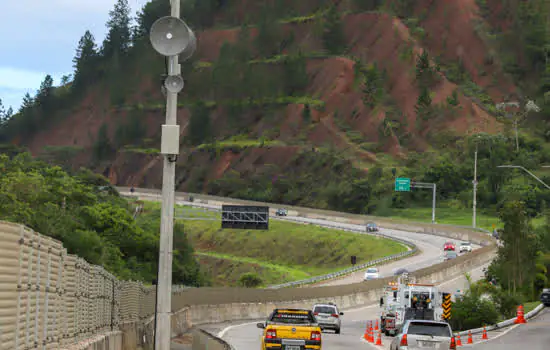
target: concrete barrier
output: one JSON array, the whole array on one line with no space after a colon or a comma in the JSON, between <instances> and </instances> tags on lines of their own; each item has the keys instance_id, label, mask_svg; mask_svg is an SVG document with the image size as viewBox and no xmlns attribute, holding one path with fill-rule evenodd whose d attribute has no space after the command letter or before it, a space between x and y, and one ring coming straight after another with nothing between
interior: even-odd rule
<instances>
[{"instance_id":1,"label":"concrete barrier","mask_svg":"<svg viewBox=\"0 0 550 350\"><path fill-rule=\"evenodd\" d=\"M232 348L228 343L204 330L200 329L193 329L192 333L193 337L192 350L231 350Z\"/></svg>"},{"instance_id":2,"label":"concrete barrier","mask_svg":"<svg viewBox=\"0 0 550 350\"><path fill-rule=\"evenodd\" d=\"M217 294L220 292L210 289L207 293L205 288L200 288L201 299L194 293L190 291L183 292L182 295L174 296L175 301L173 308L181 308L185 302L189 312L188 319L193 326L209 323L218 323L228 321L259 319L266 317L275 307L283 307L309 308L316 303L331 301L337 303L341 309L347 309L377 303L388 282L394 279L392 276L387 278L348 285L302 289L296 288L289 290L277 290L272 294L270 290L249 290L249 294L242 290ZM411 273L421 282L438 284L458 276L467 271L484 264L492 260L496 251L495 246L480 249L469 256L465 256ZM283 295L287 291L293 291L294 294ZM230 301L223 304L223 300Z\"/></svg>"}]
</instances>

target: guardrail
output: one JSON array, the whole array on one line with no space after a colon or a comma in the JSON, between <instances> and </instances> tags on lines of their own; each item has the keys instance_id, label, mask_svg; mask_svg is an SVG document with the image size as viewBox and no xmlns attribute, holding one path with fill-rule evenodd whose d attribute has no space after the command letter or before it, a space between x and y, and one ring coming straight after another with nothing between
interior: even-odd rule
<instances>
[{"instance_id":1,"label":"guardrail","mask_svg":"<svg viewBox=\"0 0 550 350\"><path fill-rule=\"evenodd\" d=\"M491 331L500 329L515 325L516 317L500 322L494 325L487 326L485 331ZM525 314L525 319L530 319L534 317L542 311L546 307L542 304L539 304L536 308ZM478 328L459 332L455 332L455 335L466 336L470 333L472 334L478 334L482 333L484 328Z\"/></svg>"}]
</instances>

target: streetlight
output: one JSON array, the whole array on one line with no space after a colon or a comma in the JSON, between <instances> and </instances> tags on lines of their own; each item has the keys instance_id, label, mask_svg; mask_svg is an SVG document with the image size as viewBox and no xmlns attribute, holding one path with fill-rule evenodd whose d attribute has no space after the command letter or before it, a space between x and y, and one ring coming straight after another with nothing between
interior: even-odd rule
<instances>
[{"instance_id":1,"label":"streetlight","mask_svg":"<svg viewBox=\"0 0 550 350\"><path fill-rule=\"evenodd\" d=\"M520 169L524 171L534 178L548 189L550 189L550 185L547 184L534 174L522 166L512 165L500 165L502 166L497 166L497 168L515 168ZM543 166L546 167L550 167L550 166Z\"/></svg>"},{"instance_id":2,"label":"streetlight","mask_svg":"<svg viewBox=\"0 0 550 350\"><path fill-rule=\"evenodd\" d=\"M193 32L180 17L180 0L171 0L171 16L162 17L153 23L150 32L150 41L155 51L164 56L168 57L168 75L164 81L164 87L166 91L166 123L162 125L161 146L161 153L164 157L163 174L159 256L156 301L154 350L170 350L171 336L171 303L172 281L172 263L174 215L175 177L176 163L180 145L179 141L180 129L177 123L177 105L178 93L183 89L184 83L181 73L181 67L178 62L180 57L184 60L189 59L196 49L196 39Z\"/></svg>"},{"instance_id":3,"label":"streetlight","mask_svg":"<svg viewBox=\"0 0 550 350\"><path fill-rule=\"evenodd\" d=\"M518 124L526 117L528 113L532 111L537 112L541 110L532 100L528 100L526 104L523 112L505 113L506 118L513 118L513 123L515 131L516 147L516 151L519 152ZM512 106L513 107L520 108L520 102L512 101L514 102L504 102L496 104L495 106L497 110L505 111L506 107Z\"/></svg>"}]
</instances>

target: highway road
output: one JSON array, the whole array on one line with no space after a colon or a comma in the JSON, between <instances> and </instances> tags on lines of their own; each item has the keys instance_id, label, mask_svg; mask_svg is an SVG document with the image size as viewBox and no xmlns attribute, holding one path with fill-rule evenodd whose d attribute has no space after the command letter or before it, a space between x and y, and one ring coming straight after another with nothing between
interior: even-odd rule
<instances>
[{"instance_id":1,"label":"highway road","mask_svg":"<svg viewBox=\"0 0 550 350\"><path fill-rule=\"evenodd\" d=\"M379 266L381 277L389 276L393 275L394 271L399 268L406 267L410 272L430 266L439 263L443 261L443 253L442 248L445 242L449 241L460 242L444 237L382 228L380 232L385 235L392 237L403 239L415 244L421 251L414 256ZM326 220L291 216L283 218L272 216L272 218L308 224L328 225L332 226L337 225L343 229L363 231L365 227L362 225L334 222ZM350 284L362 281L364 276L364 270L340 278L324 282L319 284L309 285L306 287L313 287ZM217 205L190 202L176 199L176 204L180 205L197 206L215 210L220 209ZM137 196L141 200L160 201L160 195L136 191L132 196ZM480 247L477 245L473 244L474 250ZM124 195L131 195L130 193L120 192Z\"/></svg>"},{"instance_id":2,"label":"highway road","mask_svg":"<svg viewBox=\"0 0 550 350\"><path fill-rule=\"evenodd\" d=\"M546 307L536 318L527 321L529 323L514 326L501 333L499 337L492 337L489 333L489 340L474 345L470 348L477 350L516 350L520 348L528 350L546 350L550 349L550 310Z\"/></svg>"},{"instance_id":3,"label":"highway road","mask_svg":"<svg viewBox=\"0 0 550 350\"><path fill-rule=\"evenodd\" d=\"M323 348L331 350L344 349L353 349L370 348L375 347L379 349L389 349L389 345L392 338L383 336L382 339L383 346L375 346L366 342L362 339L365 329L368 320L373 320L377 319L381 310L378 305L370 305L350 310L344 310L344 314L342 317L342 329L341 334L337 335L329 331L323 334ZM206 325L201 327L222 338L234 346L236 350L260 350L260 345L261 329L256 328L256 323L265 320L257 320L244 323L233 324L229 323L213 325ZM442 291L453 292L466 289L468 285L466 278L461 275L440 285ZM473 280L477 280L483 277L482 270L483 266L470 271Z\"/></svg>"}]
</instances>

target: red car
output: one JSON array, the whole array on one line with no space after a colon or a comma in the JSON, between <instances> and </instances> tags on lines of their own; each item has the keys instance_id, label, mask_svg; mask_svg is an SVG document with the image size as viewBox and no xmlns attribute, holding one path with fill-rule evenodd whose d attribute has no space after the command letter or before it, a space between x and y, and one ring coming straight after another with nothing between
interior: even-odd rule
<instances>
[{"instance_id":1,"label":"red car","mask_svg":"<svg viewBox=\"0 0 550 350\"><path fill-rule=\"evenodd\" d=\"M454 243L452 242L446 242L444 245L444 251L455 251L456 247Z\"/></svg>"}]
</instances>

